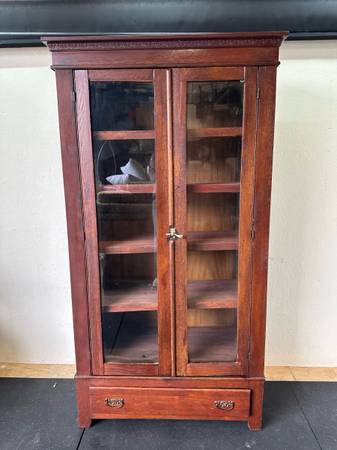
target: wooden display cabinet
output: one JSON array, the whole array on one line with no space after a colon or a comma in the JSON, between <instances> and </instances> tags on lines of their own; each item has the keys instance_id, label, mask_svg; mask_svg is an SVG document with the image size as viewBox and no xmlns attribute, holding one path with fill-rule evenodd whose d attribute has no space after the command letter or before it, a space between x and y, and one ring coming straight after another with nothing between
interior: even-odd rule
<instances>
[{"instance_id":1,"label":"wooden display cabinet","mask_svg":"<svg viewBox=\"0 0 337 450\"><path fill-rule=\"evenodd\" d=\"M80 427L88 427L95 418L151 418L245 420L253 431L261 428L264 379L264 357L267 268L276 68L278 64L278 49L286 33L269 33L48 37L43 39L51 50L56 74L69 244L77 371L76 378Z\"/></svg>"}]
</instances>

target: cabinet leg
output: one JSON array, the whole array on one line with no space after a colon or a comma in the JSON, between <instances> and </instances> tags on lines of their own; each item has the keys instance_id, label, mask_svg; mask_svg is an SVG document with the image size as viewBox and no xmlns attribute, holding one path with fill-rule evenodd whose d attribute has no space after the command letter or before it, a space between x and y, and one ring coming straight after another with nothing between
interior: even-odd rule
<instances>
[{"instance_id":1,"label":"cabinet leg","mask_svg":"<svg viewBox=\"0 0 337 450\"><path fill-rule=\"evenodd\" d=\"M92 420L90 413L89 396L89 387L88 380L76 377L77 402L78 410L78 423L81 428L88 428L91 426Z\"/></svg>"},{"instance_id":2,"label":"cabinet leg","mask_svg":"<svg viewBox=\"0 0 337 450\"><path fill-rule=\"evenodd\" d=\"M259 381L253 382L251 384L252 391L251 392L252 397L251 398L251 414L248 420L248 426L251 431L258 431L262 429L263 402L264 386L264 381Z\"/></svg>"},{"instance_id":3,"label":"cabinet leg","mask_svg":"<svg viewBox=\"0 0 337 450\"><path fill-rule=\"evenodd\" d=\"M251 416L248 420L248 427L250 431L260 431L262 428L262 412L260 416Z\"/></svg>"},{"instance_id":4,"label":"cabinet leg","mask_svg":"<svg viewBox=\"0 0 337 450\"><path fill-rule=\"evenodd\" d=\"M80 428L90 428L92 424L92 420L91 417L85 416L87 417L81 416L83 417L79 416L78 419L78 421Z\"/></svg>"}]
</instances>

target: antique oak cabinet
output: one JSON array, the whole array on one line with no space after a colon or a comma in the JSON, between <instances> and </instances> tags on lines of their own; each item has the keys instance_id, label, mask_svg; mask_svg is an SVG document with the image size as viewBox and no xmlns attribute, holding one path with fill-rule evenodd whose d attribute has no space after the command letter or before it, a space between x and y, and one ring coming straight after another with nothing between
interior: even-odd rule
<instances>
[{"instance_id":1,"label":"antique oak cabinet","mask_svg":"<svg viewBox=\"0 0 337 450\"><path fill-rule=\"evenodd\" d=\"M69 245L77 370L76 381L80 427L89 427L92 419L115 418L245 420L253 431L261 428L264 379L264 358L267 267L276 69L279 47L286 33L262 33L216 34L81 36L43 38L52 52L52 66L56 74Z\"/></svg>"}]
</instances>

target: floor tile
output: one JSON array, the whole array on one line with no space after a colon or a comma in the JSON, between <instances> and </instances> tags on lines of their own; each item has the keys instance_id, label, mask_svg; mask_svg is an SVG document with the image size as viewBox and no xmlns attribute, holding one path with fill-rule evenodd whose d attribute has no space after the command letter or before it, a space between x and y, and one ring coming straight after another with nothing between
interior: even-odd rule
<instances>
[{"instance_id":1,"label":"floor tile","mask_svg":"<svg viewBox=\"0 0 337 450\"><path fill-rule=\"evenodd\" d=\"M85 431L80 446L80 450L102 449L107 450L113 449L152 450L200 450L209 449L244 450L248 449L265 450L320 450L317 442L301 410L291 387L291 383L283 382L271 382L266 384L264 429L260 432L250 432L247 428L247 424L240 422L174 421L116 420L97 421L91 428Z\"/></svg>"},{"instance_id":2,"label":"floor tile","mask_svg":"<svg viewBox=\"0 0 337 450\"><path fill-rule=\"evenodd\" d=\"M323 450L337 450L337 383L295 382L292 386L299 402Z\"/></svg>"},{"instance_id":3,"label":"floor tile","mask_svg":"<svg viewBox=\"0 0 337 450\"><path fill-rule=\"evenodd\" d=\"M74 380L28 379L0 378L0 450L60 450L75 449L82 433L76 422L76 410Z\"/></svg>"}]
</instances>

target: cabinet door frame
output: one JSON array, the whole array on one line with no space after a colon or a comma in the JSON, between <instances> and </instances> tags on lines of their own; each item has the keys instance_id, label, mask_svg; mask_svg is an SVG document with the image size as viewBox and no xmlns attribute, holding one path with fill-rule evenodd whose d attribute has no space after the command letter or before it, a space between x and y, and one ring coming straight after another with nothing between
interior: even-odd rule
<instances>
[{"instance_id":1,"label":"cabinet door frame","mask_svg":"<svg viewBox=\"0 0 337 450\"><path fill-rule=\"evenodd\" d=\"M251 285L252 273L252 248L254 204L254 171L257 123L257 67L211 67L209 68L181 68L173 69L173 120L174 138L173 142L174 156L174 187L175 227L184 238L176 241L175 248L175 295L176 317L176 364L178 376L225 376L232 375L246 376L248 372L250 334ZM239 235L238 301L237 310L237 357L235 362L188 362L187 325L187 241L186 237L187 229L186 149L187 91L187 81L224 81L226 80L242 80L244 84L243 117L242 124L242 145L240 191Z\"/></svg>"},{"instance_id":2,"label":"cabinet door frame","mask_svg":"<svg viewBox=\"0 0 337 450\"><path fill-rule=\"evenodd\" d=\"M82 211L84 227L84 237L86 260L86 276L88 303L91 364L92 375L165 376L172 376L174 365L173 320L173 248L168 243L165 234L173 222L172 183L171 167L172 163L171 128L170 73L168 69L106 69L102 70L74 70L74 85L76 96L77 137L78 142L82 198ZM157 212L156 216L157 224L157 275L158 285L157 289L158 303L157 319L158 333L158 363L104 363L102 339L101 304L98 240L97 228L91 124L89 86L90 81L129 81L152 82L154 87L154 124Z\"/></svg>"}]
</instances>

